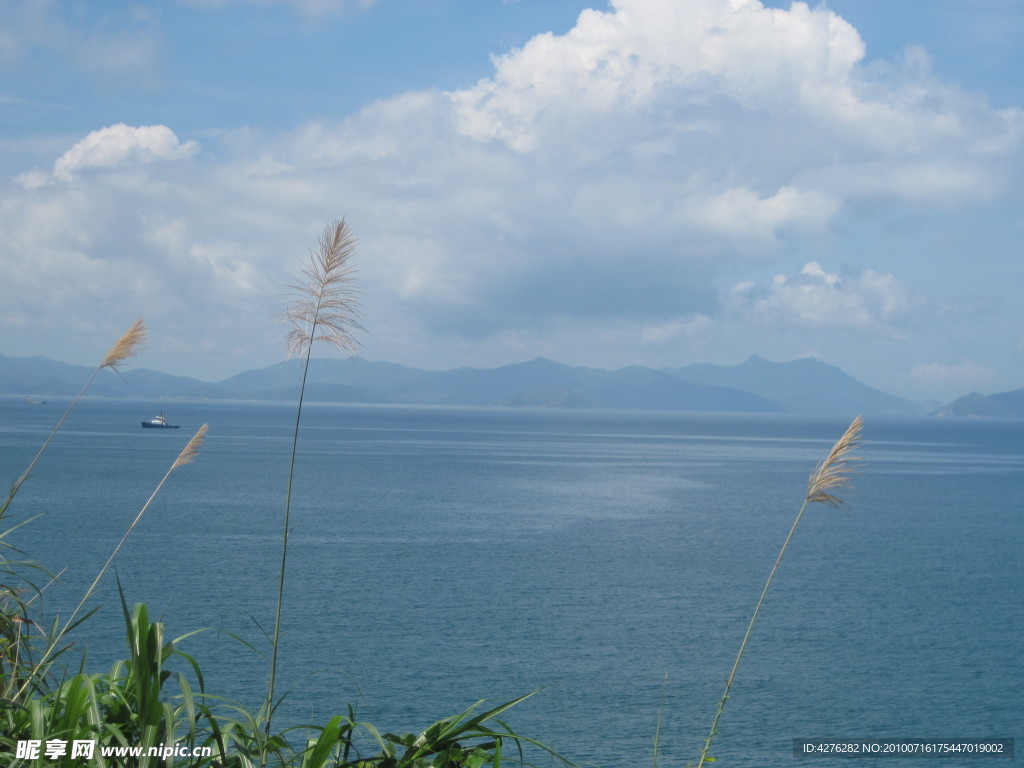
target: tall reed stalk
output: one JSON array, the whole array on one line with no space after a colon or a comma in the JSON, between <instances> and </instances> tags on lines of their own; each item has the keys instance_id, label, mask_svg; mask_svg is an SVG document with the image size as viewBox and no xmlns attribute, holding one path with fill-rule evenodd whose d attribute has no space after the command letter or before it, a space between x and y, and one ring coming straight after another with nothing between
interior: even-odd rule
<instances>
[{"instance_id":1,"label":"tall reed stalk","mask_svg":"<svg viewBox=\"0 0 1024 768\"><path fill-rule=\"evenodd\" d=\"M146 331L143 319L138 319L110 350L82 388L72 401L50 434L25 470L12 485L6 498L0 506L0 519L4 516L9 506L55 436L79 401L93 382L100 371L107 368L119 373L118 367L127 359L137 354L146 337Z\"/></svg>"},{"instance_id":2,"label":"tall reed stalk","mask_svg":"<svg viewBox=\"0 0 1024 768\"><path fill-rule=\"evenodd\" d=\"M783 557L798 525L809 504L820 503L839 508L844 502L829 491L849 486L854 465L859 459L852 454L859 444L863 421L858 415L843 435L810 475L806 495L765 583L741 643L697 766L703 768L705 762L715 760L708 754L733 683L760 610Z\"/></svg>"},{"instance_id":3,"label":"tall reed stalk","mask_svg":"<svg viewBox=\"0 0 1024 768\"><path fill-rule=\"evenodd\" d=\"M301 271L302 279L291 287L294 293L280 318L291 328L286 337L288 358L303 358L303 368L294 428L285 501L283 535L273 636L270 674L264 731L269 739L275 705L274 701L290 524L290 513L298 440L305 390L314 341L322 341L343 351L353 351L358 345L352 333L360 330L358 294L353 288L354 268L348 263L355 251L356 242L344 218L333 222L325 228L315 249L311 249Z\"/></svg>"},{"instance_id":4,"label":"tall reed stalk","mask_svg":"<svg viewBox=\"0 0 1024 768\"><path fill-rule=\"evenodd\" d=\"M36 665L23 656L22 626L40 628L28 615L29 606L45 587L38 587L19 573L18 567L29 567L45 572L41 567L33 563L13 563L0 555L0 578L4 578L4 585L0 590L0 671L4 676L1 695L8 699L16 690L22 693L35 677ZM0 506L0 520L4 519L12 502L39 462L48 447L101 370L108 368L116 372L123 362L138 353L147 335L144 322L140 319L113 345L85 384L71 402L57 423L25 469L12 484ZM0 533L0 548L11 548L5 541L8 534L19 526L14 526L8 530ZM5 586L19 581L26 586L26 590ZM20 594L23 590L34 593L30 599L23 599ZM19 682L26 671L23 684Z\"/></svg>"},{"instance_id":5,"label":"tall reed stalk","mask_svg":"<svg viewBox=\"0 0 1024 768\"><path fill-rule=\"evenodd\" d=\"M193 462L198 454L208 428L208 424L203 424L179 454L128 527L70 615L63 625L52 637L48 638L45 649L40 658L34 665L18 693L19 698L33 679L45 666L65 635L76 626L76 619L112 563L114 559L174 470L186 464Z\"/></svg>"}]
</instances>

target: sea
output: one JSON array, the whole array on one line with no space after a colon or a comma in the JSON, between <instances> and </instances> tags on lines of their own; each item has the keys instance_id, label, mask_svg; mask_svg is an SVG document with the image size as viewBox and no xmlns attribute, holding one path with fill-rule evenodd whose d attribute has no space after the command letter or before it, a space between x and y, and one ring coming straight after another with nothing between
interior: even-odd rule
<instances>
[{"instance_id":1,"label":"sea","mask_svg":"<svg viewBox=\"0 0 1024 768\"><path fill-rule=\"evenodd\" d=\"M856 414L835 418L771 415L305 404L297 446L277 690L286 694L275 725L322 724L351 707L382 732L417 732L482 700L480 711L535 692L501 717L509 727L586 766L683 766L697 761L756 600L805 495L808 475ZM796 530L747 646L711 751L720 766L834 766L838 758L795 756L794 741L1018 739L1024 733L1024 421L866 418L858 471L840 509L812 504ZM84 399L71 415L9 510L4 541L57 576L36 603L43 623L75 605L190 437L205 422L210 428L197 460L174 471L127 539L88 607L100 608L75 633L74 664L102 672L125 653L118 581L129 604L144 603L170 639L202 629L179 643L203 669L207 691L258 708L266 691L296 406L289 404ZM0 397L0 467L6 484L21 474L68 402L36 405ZM943 759L903 754L894 767L975 764L966 754ZM161 409L178 430L141 429ZM559 764L542 752L527 750L538 765Z\"/></svg>"}]
</instances>

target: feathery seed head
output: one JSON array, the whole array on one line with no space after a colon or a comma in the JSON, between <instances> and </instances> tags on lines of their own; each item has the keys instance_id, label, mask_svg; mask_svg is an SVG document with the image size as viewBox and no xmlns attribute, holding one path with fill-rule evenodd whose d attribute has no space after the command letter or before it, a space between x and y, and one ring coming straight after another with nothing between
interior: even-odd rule
<instances>
[{"instance_id":1,"label":"feathery seed head","mask_svg":"<svg viewBox=\"0 0 1024 768\"><path fill-rule=\"evenodd\" d=\"M170 469L173 470L181 466L193 462L197 456L202 445L205 435L208 430L208 424L203 424L181 452Z\"/></svg>"},{"instance_id":2,"label":"feathery seed head","mask_svg":"<svg viewBox=\"0 0 1024 768\"><path fill-rule=\"evenodd\" d=\"M841 438L837 441L828 454L816 468L809 478L807 494L805 498L807 503L822 503L836 507L843 506L843 500L830 493L831 489L850 487L850 477L855 471L854 466L861 459L850 454L860 445L860 435L863 422L859 415L853 421Z\"/></svg>"},{"instance_id":3,"label":"feathery seed head","mask_svg":"<svg viewBox=\"0 0 1024 768\"><path fill-rule=\"evenodd\" d=\"M355 251L356 242L345 220L340 218L326 227L315 250L311 250L302 270L303 281L291 287L296 295L287 305L281 316L282 321L292 327L286 337L289 358L305 354L315 341L324 341L344 351L353 351L358 345L353 332L363 329L358 321L359 311L358 292L352 288L354 269L348 262Z\"/></svg>"},{"instance_id":4,"label":"feathery seed head","mask_svg":"<svg viewBox=\"0 0 1024 768\"><path fill-rule=\"evenodd\" d=\"M137 354L146 337L146 330L143 320L139 319L134 324L109 351L101 364L100 368L110 368L118 373L118 366L127 359Z\"/></svg>"}]
</instances>

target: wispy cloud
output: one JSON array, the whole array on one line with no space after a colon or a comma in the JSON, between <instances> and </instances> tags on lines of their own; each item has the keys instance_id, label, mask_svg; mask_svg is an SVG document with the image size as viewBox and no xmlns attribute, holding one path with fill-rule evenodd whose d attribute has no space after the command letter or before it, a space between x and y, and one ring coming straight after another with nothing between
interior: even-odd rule
<instances>
[{"instance_id":1,"label":"wispy cloud","mask_svg":"<svg viewBox=\"0 0 1024 768\"><path fill-rule=\"evenodd\" d=\"M759 286L751 282L740 282L731 289L729 300L732 309L754 321L815 328L843 328L876 332L894 336L903 336L902 324L911 309L911 302L902 284L894 275L868 270L848 276L827 272L816 262L808 262L797 275L777 274L769 286Z\"/></svg>"},{"instance_id":2,"label":"wispy cloud","mask_svg":"<svg viewBox=\"0 0 1024 768\"><path fill-rule=\"evenodd\" d=\"M144 83L150 80L154 71L159 33L159 15L143 5L129 6L126 11L103 14L65 14L62 4L27 0L6 0L2 4L4 23L0 33L0 65L15 67L35 54L42 53L48 67L65 60L76 69L103 81L111 79L124 82Z\"/></svg>"}]
</instances>

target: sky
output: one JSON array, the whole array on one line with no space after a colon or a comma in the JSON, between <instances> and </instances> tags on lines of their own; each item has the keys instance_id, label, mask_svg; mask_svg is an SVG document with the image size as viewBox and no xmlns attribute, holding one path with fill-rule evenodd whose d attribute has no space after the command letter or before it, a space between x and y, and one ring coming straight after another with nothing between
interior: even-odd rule
<instances>
[{"instance_id":1,"label":"sky","mask_svg":"<svg viewBox=\"0 0 1024 768\"><path fill-rule=\"evenodd\" d=\"M1024 5L1014 0L837 0L819 5L741 0L185 0L148 3L0 0L0 353L95 365L136 318L146 318L150 341L134 365L214 381L285 358L284 329L276 320L305 257L327 224L343 216L359 243L353 259L362 308L359 356L424 368L493 367L543 356L572 365L677 367L696 362L738 364L754 353L779 362L813 355L882 390L933 401L1024 387L1024 193Z\"/></svg>"}]
</instances>

